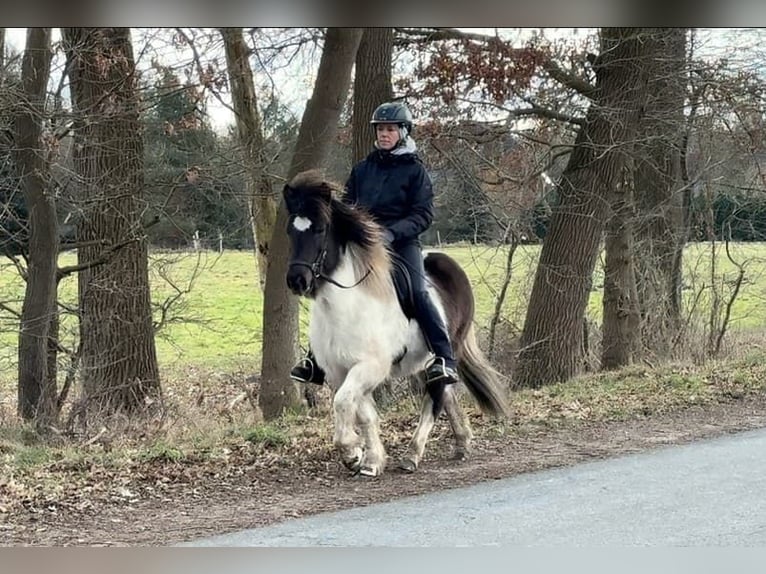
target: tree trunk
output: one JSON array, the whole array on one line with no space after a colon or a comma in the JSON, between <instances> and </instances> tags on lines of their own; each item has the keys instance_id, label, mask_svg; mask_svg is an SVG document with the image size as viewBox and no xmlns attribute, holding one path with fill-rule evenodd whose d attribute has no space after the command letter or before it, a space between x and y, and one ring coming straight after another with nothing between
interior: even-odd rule
<instances>
[{"instance_id":1,"label":"tree trunk","mask_svg":"<svg viewBox=\"0 0 766 574\"><path fill-rule=\"evenodd\" d=\"M299 394L296 386L288 377L289 370L296 359L298 335L298 300L286 288L285 279L289 254L289 243L285 231L287 224L287 212L283 200L279 207L273 236L271 242L266 283L264 291L262 371L259 405L265 418L272 419L281 415L285 410L299 405ZM288 179L306 169L319 167L326 160L348 90L355 56L362 33L361 28L328 28L326 34L325 43L313 92L304 112L293 157L288 173Z\"/></svg>"},{"instance_id":2,"label":"tree trunk","mask_svg":"<svg viewBox=\"0 0 766 574\"><path fill-rule=\"evenodd\" d=\"M633 238L633 224L632 169L626 166L623 172L624 176L622 185L616 186L611 204L611 215L607 224L605 244L605 259L603 309L602 348L601 369L613 369L633 363L640 341L640 312L636 284L634 261L635 248Z\"/></svg>"},{"instance_id":3,"label":"tree trunk","mask_svg":"<svg viewBox=\"0 0 766 574\"><path fill-rule=\"evenodd\" d=\"M248 60L249 52L241 28L221 28L220 32L224 41L228 74L240 145L242 150L242 160L247 172L246 185L248 207L254 242L261 289L265 286L269 245L274 229L277 202L272 190L271 182L266 173L267 163L260 114L258 108L253 76Z\"/></svg>"},{"instance_id":4,"label":"tree trunk","mask_svg":"<svg viewBox=\"0 0 766 574\"><path fill-rule=\"evenodd\" d=\"M375 131L370 121L377 106L392 99L393 95L392 78L392 58L394 38L393 28L365 28L356 54L353 95L352 138L352 166L370 154L375 138ZM385 405L390 402L393 391L393 381L388 381L375 389L373 395L377 405Z\"/></svg>"},{"instance_id":5,"label":"tree trunk","mask_svg":"<svg viewBox=\"0 0 766 574\"><path fill-rule=\"evenodd\" d=\"M137 81L129 28L65 28L63 34L69 60L75 123L74 166L83 213L77 229L77 241L85 245L78 249L81 357L83 387L88 407L109 412L138 410L144 406L147 398L159 395L160 387L150 302L147 243L140 219L144 205L143 144L136 87Z\"/></svg>"},{"instance_id":6,"label":"tree trunk","mask_svg":"<svg viewBox=\"0 0 766 574\"><path fill-rule=\"evenodd\" d=\"M544 241L531 295L521 340L521 349L514 374L515 384L520 387L536 387L569 379L581 370L583 355L583 321L591 286L592 276L602 236L608 201L612 190L619 181L624 156L622 146L633 139L644 90L641 64L637 61L642 49L642 29L621 28L601 30L601 53L594 66L596 71L596 91L559 186L560 200L552 212L549 232Z\"/></svg>"},{"instance_id":7,"label":"tree trunk","mask_svg":"<svg viewBox=\"0 0 766 574\"><path fill-rule=\"evenodd\" d=\"M4 85L5 75L5 44L6 30L4 27L0 27L0 86Z\"/></svg>"},{"instance_id":8,"label":"tree trunk","mask_svg":"<svg viewBox=\"0 0 766 574\"><path fill-rule=\"evenodd\" d=\"M683 183L681 175L681 149L684 132L684 108L686 93L685 57L686 49L686 28L662 28L647 38L647 49L652 58L648 62L652 69L648 87L648 98L646 116L640 125L636 148L635 188L638 219L636 230L638 292L643 322L642 329L645 348L653 354L667 355L681 321L681 267L677 264L684 247L683 220Z\"/></svg>"},{"instance_id":9,"label":"tree trunk","mask_svg":"<svg viewBox=\"0 0 766 574\"><path fill-rule=\"evenodd\" d=\"M394 42L393 28L365 28L356 57L356 61L353 91L353 115L352 130L353 150L352 161L354 165L364 158L370 151L375 139L375 131L370 122L373 113L377 106L392 99L393 95L392 80L392 57Z\"/></svg>"},{"instance_id":10,"label":"tree trunk","mask_svg":"<svg viewBox=\"0 0 766 574\"><path fill-rule=\"evenodd\" d=\"M22 64L22 81L23 97L15 118L15 134L14 159L29 215L30 236L25 295L21 313L18 352L18 408L20 416L26 420L34 419L38 428L44 429L55 423L57 416L56 400L57 396L55 372L49 373L48 339L56 302L56 280L58 241L57 225L54 199L48 192L48 165L42 142L42 127L45 114L45 99L52 55L50 28L28 28Z\"/></svg>"}]
</instances>

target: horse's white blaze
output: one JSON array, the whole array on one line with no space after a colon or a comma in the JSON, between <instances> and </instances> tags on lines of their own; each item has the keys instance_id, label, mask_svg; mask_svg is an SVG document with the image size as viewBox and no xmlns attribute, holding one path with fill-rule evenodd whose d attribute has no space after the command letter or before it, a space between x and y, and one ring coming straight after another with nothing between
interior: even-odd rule
<instances>
[{"instance_id":1,"label":"horse's white blaze","mask_svg":"<svg viewBox=\"0 0 766 574\"><path fill-rule=\"evenodd\" d=\"M308 218L301 216L294 218L293 224L294 228L301 232L308 230L312 225L312 221Z\"/></svg>"}]
</instances>

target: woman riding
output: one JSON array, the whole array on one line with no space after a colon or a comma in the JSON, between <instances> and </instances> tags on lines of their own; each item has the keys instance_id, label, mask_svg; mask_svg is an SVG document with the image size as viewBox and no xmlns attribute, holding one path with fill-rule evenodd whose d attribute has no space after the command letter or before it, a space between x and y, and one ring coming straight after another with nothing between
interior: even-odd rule
<instances>
[{"instance_id":1,"label":"woman riding","mask_svg":"<svg viewBox=\"0 0 766 574\"><path fill-rule=\"evenodd\" d=\"M456 364L447 329L426 288L423 258L419 237L433 222L433 196L432 183L422 162L416 152L416 144L412 138L413 120L410 110L402 103L394 102L381 104L374 112L371 120L376 132L375 150L353 168L346 185L345 203L364 207L385 230L385 239L396 260L405 264L409 271L415 315L429 348L434 356L425 369L427 383L442 382L449 384L457 381ZM310 352L291 369L291 378L297 381L323 384L325 375Z\"/></svg>"}]
</instances>

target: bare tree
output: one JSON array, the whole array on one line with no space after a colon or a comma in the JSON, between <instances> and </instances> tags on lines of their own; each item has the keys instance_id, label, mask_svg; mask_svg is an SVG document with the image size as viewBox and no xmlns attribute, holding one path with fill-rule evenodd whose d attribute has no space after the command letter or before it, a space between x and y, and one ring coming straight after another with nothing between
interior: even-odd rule
<instances>
[{"instance_id":1,"label":"bare tree","mask_svg":"<svg viewBox=\"0 0 766 574\"><path fill-rule=\"evenodd\" d=\"M51 318L55 315L58 239L55 203L49 191L49 168L43 144L42 129L45 116L45 100L52 56L50 28L28 28L22 64L22 97L16 110L14 156L15 164L29 216L29 240L25 295L21 313L18 352L18 409L20 416L26 420L34 419L39 429L43 429L54 423L57 417L57 391L55 371L49 373L48 340L51 328Z\"/></svg>"},{"instance_id":2,"label":"bare tree","mask_svg":"<svg viewBox=\"0 0 766 574\"><path fill-rule=\"evenodd\" d=\"M68 59L75 123L74 163L82 212L78 222L78 251L81 363L83 387L89 406L114 411L134 411L144 407L147 398L159 395L160 385L150 302L147 243L141 220L144 203L143 145L136 88L137 79L129 28L66 28L62 30Z\"/></svg>"},{"instance_id":3,"label":"bare tree","mask_svg":"<svg viewBox=\"0 0 766 574\"><path fill-rule=\"evenodd\" d=\"M353 148L352 161L354 165L364 158L369 152L371 144L376 137L370 120L375 109L380 104L391 100L393 96L392 77L392 57L394 42L394 28L365 28L356 57L353 94L353 117L352 132Z\"/></svg>"},{"instance_id":4,"label":"bare tree","mask_svg":"<svg viewBox=\"0 0 766 574\"><path fill-rule=\"evenodd\" d=\"M228 74L236 120L239 142L242 149L242 158L247 174L246 180L247 198L254 241L261 288L265 285L269 244L273 233L276 216L276 200L272 192L271 182L266 173L267 160L258 103L248 57L250 52L245 41L241 28L221 28L220 32L224 41Z\"/></svg>"},{"instance_id":5,"label":"bare tree","mask_svg":"<svg viewBox=\"0 0 766 574\"><path fill-rule=\"evenodd\" d=\"M515 385L522 387L535 387L571 378L581 370L584 344L583 333L584 314L591 287L592 277L602 237L610 192L619 183L624 159L624 146L634 138L645 94L643 69L638 60L642 53L645 30L633 28L613 29L602 29L600 54L594 64L597 81L592 102L559 185L560 201L552 211L549 232L543 244L520 343L521 347L514 375Z\"/></svg>"},{"instance_id":6,"label":"bare tree","mask_svg":"<svg viewBox=\"0 0 766 574\"><path fill-rule=\"evenodd\" d=\"M640 341L640 324L641 318L636 283L634 258L636 254L633 233L634 220L633 197L633 160L629 157L622 174L622 182L615 186L611 194L611 210L606 228L601 365L601 369L612 369L629 364L635 359Z\"/></svg>"},{"instance_id":7,"label":"bare tree","mask_svg":"<svg viewBox=\"0 0 766 574\"><path fill-rule=\"evenodd\" d=\"M683 248L682 213L681 147L685 125L683 114L686 81L685 64L685 30L680 28L659 28L646 33L641 61L647 82L647 102L631 149L623 184L615 187L612 194L612 214L607 227L604 293L604 317L602 343L602 369L616 368L631 363L642 350L652 350L654 354L667 354L680 324L681 307L680 268L675 265Z\"/></svg>"},{"instance_id":8,"label":"bare tree","mask_svg":"<svg viewBox=\"0 0 766 574\"><path fill-rule=\"evenodd\" d=\"M299 395L295 384L288 380L287 374L296 358L298 327L298 300L286 290L285 279L289 250L285 229L287 224L287 212L283 202L279 206L269 257L267 277L264 293L262 371L259 404L265 418L272 419L282 415L285 410L299 404ZM312 95L306 106L293 157L288 173L288 179L304 170L321 166L327 156L348 91L353 64L362 34L362 28L329 28L326 32L325 42Z\"/></svg>"},{"instance_id":9,"label":"bare tree","mask_svg":"<svg viewBox=\"0 0 766 574\"><path fill-rule=\"evenodd\" d=\"M636 233L636 275L641 312L644 347L655 355L666 356L680 326L681 316L681 266L676 263L680 261L684 245L684 186L681 163L685 127L684 108L687 84L686 63L686 28L662 28L647 38L647 52L654 55L646 60L652 68L648 86L648 98L645 115L640 126L635 149L636 168L634 173L637 210Z\"/></svg>"}]
</instances>

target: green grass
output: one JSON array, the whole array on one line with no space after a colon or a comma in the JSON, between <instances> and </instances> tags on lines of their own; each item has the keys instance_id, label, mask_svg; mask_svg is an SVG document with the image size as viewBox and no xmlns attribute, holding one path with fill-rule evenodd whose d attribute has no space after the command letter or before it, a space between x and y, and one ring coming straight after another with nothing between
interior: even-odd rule
<instances>
[{"instance_id":1,"label":"green grass","mask_svg":"<svg viewBox=\"0 0 766 574\"><path fill-rule=\"evenodd\" d=\"M285 430L276 424L273 423L260 425L248 430L244 434L244 440L254 445L260 446L267 449L272 448L277 448L285 445L289 442L289 438Z\"/></svg>"},{"instance_id":2,"label":"green grass","mask_svg":"<svg viewBox=\"0 0 766 574\"><path fill-rule=\"evenodd\" d=\"M160 363L167 370L202 368L214 371L251 370L258 367L262 340L262 295L257 283L254 260L252 253L230 251L222 254L153 252L151 278L154 302L159 304L178 290L185 292L171 312L170 321L159 333L157 346ZM477 322L480 327L488 325L504 270L507 248L458 245L445 248L465 268L474 286L477 308ZM766 268L766 246L762 244L738 244L733 246L735 258L749 262L746 282L732 312L732 327L742 329L762 328L766 322L766 283L762 276ZM520 246L514 258L513 276L503 309L503 318L521 328L540 248L536 246ZM710 285L710 254L708 246L697 244L688 247L685 256L685 297L691 302L703 286ZM17 336L17 321L6 311L0 310L0 378L11 377L15 368ZM20 311L23 294L23 285L11 263L3 262L0 266L0 302ZM600 323L603 285L602 262L598 262L588 307L588 317ZM718 255L718 280L725 294L736 271L721 250ZM59 287L62 301L73 305L76 295L76 278L70 277ZM73 345L76 325L72 317L65 317L62 328L64 344ZM302 301L301 330L306 332L309 305ZM708 310L710 303L708 296L699 300L700 308ZM65 254L61 264L72 264L74 254Z\"/></svg>"}]
</instances>

